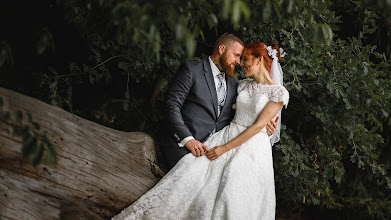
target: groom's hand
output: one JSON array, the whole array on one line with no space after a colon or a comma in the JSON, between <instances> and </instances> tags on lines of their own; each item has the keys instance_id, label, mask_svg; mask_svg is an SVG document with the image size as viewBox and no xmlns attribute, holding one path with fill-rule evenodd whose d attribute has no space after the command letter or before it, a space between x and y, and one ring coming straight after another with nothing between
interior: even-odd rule
<instances>
[{"instance_id":1,"label":"groom's hand","mask_svg":"<svg viewBox=\"0 0 391 220\"><path fill-rule=\"evenodd\" d=\"M194 156L198 157L204 155L204 154L208 149L205 145L198 141L198 140L193 139L191 140L190 140L185 143L185 147L191 151Z\"/></svg>"},{"instance_id":2,"label":"groom's hand","mask_svg":"<svg viewBox=\"0 0 391 220\"><path fill-rule=\"evenodd\" d=\"M272 119L267 125L266 127L268 136L269 136L273 135L277 128L277 122L279 118L279 116L277 116L274 122Z\"/></svg>"}]
</instances>

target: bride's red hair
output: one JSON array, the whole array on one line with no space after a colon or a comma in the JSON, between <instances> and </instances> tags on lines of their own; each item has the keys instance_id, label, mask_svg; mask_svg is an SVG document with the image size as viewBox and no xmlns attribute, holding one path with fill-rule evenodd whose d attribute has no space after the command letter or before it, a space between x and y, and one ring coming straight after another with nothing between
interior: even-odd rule
<instances>
[{"instance_id":1,"label":"bride's red hair","mask_svg":"<svg viewBox=\"0 0 391 220\"><path fill-rule=\"evenodd\" d=\"M254 43L250 43L245 46L245 49L250 50L250 54L257 58L262 57L264 57L266 70L267 69L270 73L271 67L272 61L273 61L272 57L268 55L268 52L265 46L269 46L261 42L252 42ZM273 47L272 48L277 50L277 55L279 61L281 58L281 56L279 50L279 46L274 42L273 42L269 45Z\"/></svg>"}]
</instances>

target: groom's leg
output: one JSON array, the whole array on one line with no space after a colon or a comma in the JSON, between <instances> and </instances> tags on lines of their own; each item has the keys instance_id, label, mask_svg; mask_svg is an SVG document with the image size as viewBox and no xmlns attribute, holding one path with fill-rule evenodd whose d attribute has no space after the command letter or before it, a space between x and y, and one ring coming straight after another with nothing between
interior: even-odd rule
<instances>
[{"instance_id":1,"label":"groom's leg","mask_svg":"<svg viewBox=\"0 0 391 220\"><path fill-rule=\"evenodd\" d=\"M160 150L162 153L163 157L166 162L167 170L168 168L167 172L172 169L175 165L182 157L190 152L186 147L172 146L160 146Z\"/></svg>"}]
</instances>

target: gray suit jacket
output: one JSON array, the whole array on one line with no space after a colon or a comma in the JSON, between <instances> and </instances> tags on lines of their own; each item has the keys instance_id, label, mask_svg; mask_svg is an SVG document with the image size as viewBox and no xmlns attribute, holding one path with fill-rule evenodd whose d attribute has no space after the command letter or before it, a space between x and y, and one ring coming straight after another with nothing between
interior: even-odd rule
<instances>
[{"instance_id":1,"label":"gray suit jacket","mask_svg":"<svg viewBox=\"0 0 391 220\"><path fill-rule=\"evenodd\" d=\"M234 115L234 111L232 105L236 99L238 82L237 78L231 78L226 74L227 95L225 104L221 111L220 117L217 117L217 95L213 76L208 57L206 60L193 62L191 61L183 63L178 69L176 75L172 80L167 93L163 119L156 139L159 145L177 147L179 142L183 139L189 136L193 136L197 140L204 142L216 127L217 132L230 123Z\"/></svg>"}]
</instances>

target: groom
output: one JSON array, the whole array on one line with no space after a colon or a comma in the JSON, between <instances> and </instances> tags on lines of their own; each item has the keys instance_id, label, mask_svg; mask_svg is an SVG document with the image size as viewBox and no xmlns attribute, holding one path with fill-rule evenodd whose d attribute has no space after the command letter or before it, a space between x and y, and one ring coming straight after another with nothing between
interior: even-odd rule
<instances>
[{"instance_id":1,"label":"groom","mask_svg":"<svg viewBox=\"0 0 391 220\"><path fill-rule=\"evenodd\" d=\"M212 55L202 61L191 61L183 63L178 69L175 76L172 80L167 93L164 117L160 126L156 139L164 158L167 163L167 168L170 169L185 155L190 152L195 156L201 156L209 149L203 143L207 138L230 123L235 113L232 107L237 95L238 80L234 76L234 69L237 64L240 64L240 58L244 49L244 45L240 38L233 34L225 33L216 42L213 49ZM269 125L268 132L273 133L274 127Z\"/></svg>"}]
</instances>

